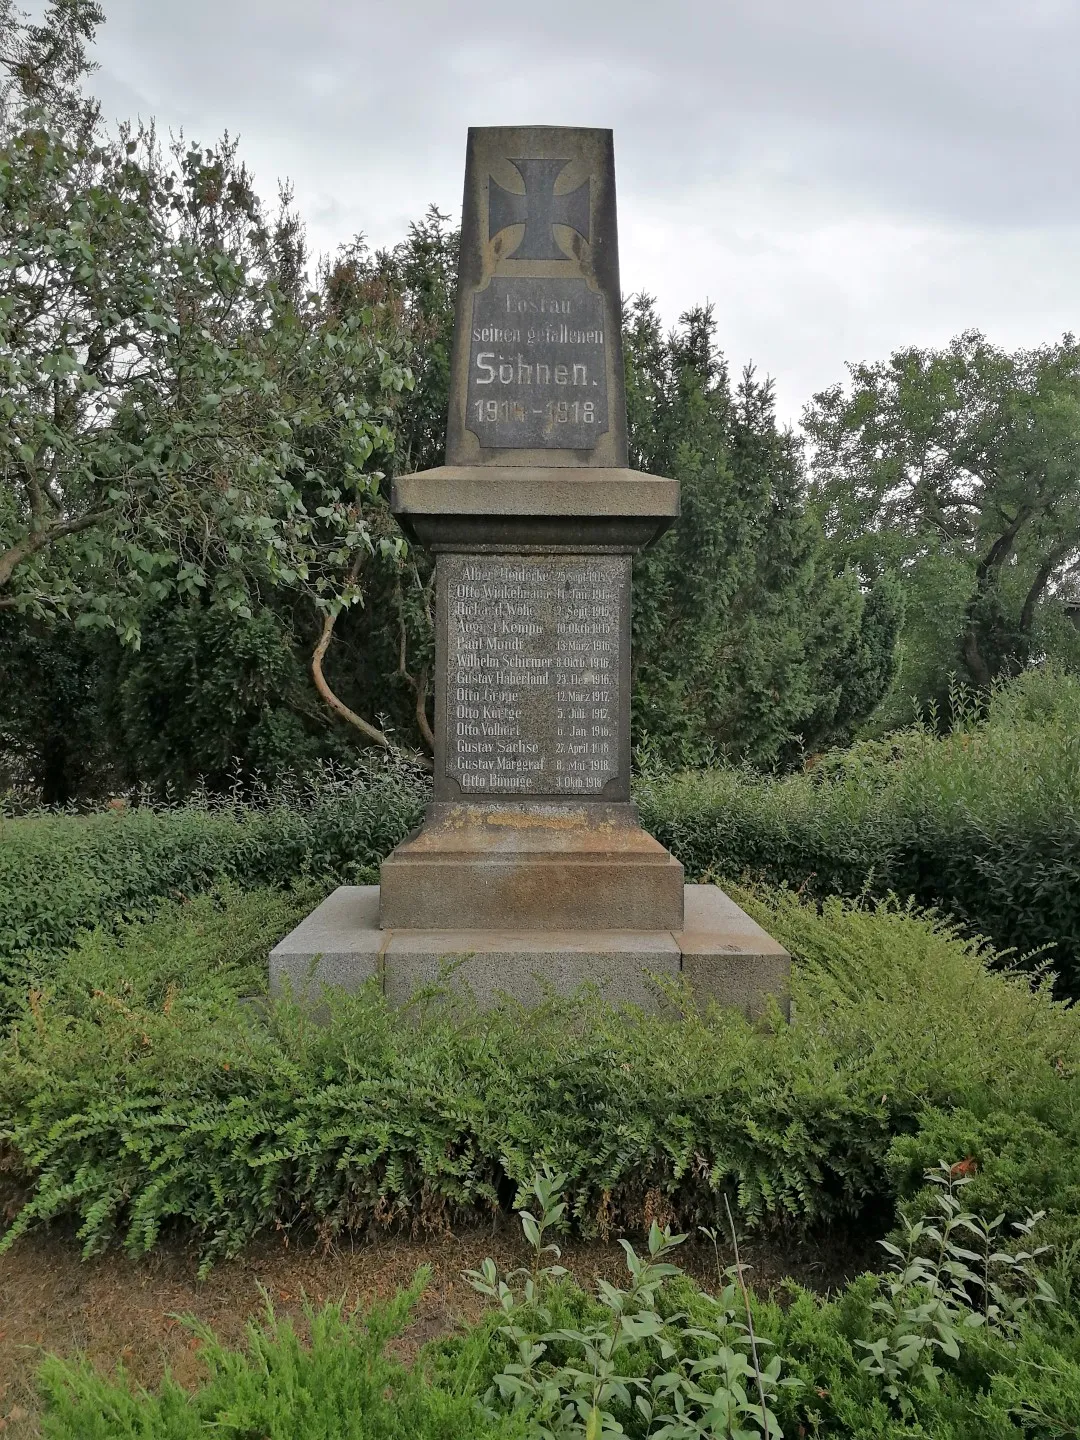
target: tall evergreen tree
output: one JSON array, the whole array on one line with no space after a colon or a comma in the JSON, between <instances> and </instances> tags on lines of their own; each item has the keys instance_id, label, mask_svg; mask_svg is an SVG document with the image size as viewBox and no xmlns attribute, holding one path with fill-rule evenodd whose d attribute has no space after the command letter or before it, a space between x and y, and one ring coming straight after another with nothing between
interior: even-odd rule
<instances>
[{"instance_id":1,"label":"tall evergreen tree","mask_svg":"<svg viewBox=\"0 0 1080 1440\"><path fill-rule=\"evenodd\" d=\"M662 742L664 753L694 764L712 753L765 766L789 764L805 751L847 739L888 686L899 615L893 586L864 595L854 571L834 574L822 556L820 532L807 506L799 442L777 426L771 381L760 381L748 366L734 386L716 342L713 309L703 306L682 315L679 327L665 336L651 299L639 296L631 306L626 325L628 416L634 466L680 479L683 511L675 527L636 562L634 616L634 721L636 734Z\"/></svg>"}]
</instances>

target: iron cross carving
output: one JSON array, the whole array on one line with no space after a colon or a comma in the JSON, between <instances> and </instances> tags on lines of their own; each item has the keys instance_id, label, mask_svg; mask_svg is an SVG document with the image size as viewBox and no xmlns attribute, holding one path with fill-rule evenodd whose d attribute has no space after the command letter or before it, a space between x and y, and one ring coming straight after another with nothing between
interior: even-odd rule
<instances>
[{"instance_id":1,"label":"iron cross carving","mask_svg":"<svg viewBox=\"0 0 1080 1440\"><path fill-rule=\"evenodd\" d=\"M553 227L556 223L574 229L585 241L590 239L590 180L586 180L573 191L564 195L555 195L554 190L557 179L569 162L565 159L533 159L512 159L524 183L526 193L522 195L509 191L489 175L488 188L489 240L509 226L525 224L523 239L508 254L520 259L541 260L563 260L568 257L556 242Z\"/></svg>"}]
</instances>

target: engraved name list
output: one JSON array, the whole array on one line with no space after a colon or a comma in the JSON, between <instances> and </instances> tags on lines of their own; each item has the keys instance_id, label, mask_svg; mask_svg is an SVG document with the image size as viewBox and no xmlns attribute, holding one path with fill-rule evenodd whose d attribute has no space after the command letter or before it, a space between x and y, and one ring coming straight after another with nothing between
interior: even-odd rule
<instances>
[{"instance_id":1,"label":"engraved name list","mask_svg":"<svg viewBox=\"0 0 1080 1440\"><path fill-rule=\"evenodd\" d=\"M445 556L445 593L447 645L445 770L466 792L477 794L598 794L619 771L619 701L623 612L630 592L628 557L480 557Z\"/></svg>"}]
</instances>

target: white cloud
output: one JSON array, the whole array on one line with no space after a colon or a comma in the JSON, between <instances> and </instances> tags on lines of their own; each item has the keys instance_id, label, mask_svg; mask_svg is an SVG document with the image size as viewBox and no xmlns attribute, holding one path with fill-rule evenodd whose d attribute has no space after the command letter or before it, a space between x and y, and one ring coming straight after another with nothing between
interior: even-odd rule
<instances>
[{"instance_id":1,"label":"white cloud","mask_svg":"<svg viewBox=\"0 0 1080 1440\"><path fill-rule=\"evenodd\" d=\"M601 124L615 129L624 288L654 292L667 319L706 297L715 302L722 342L735 366L750 358L777 377L782 412L793 419L810 392L842 377L844 360L874 358L907 343L938 344L963 327L977 326L1006 345L1033 344L1080 326L1080 195L1074 182L1080 94L1072 72L1080 44L1080 10L1072 0L890 0L552 0L530 8L473 0L104 0L110 17L100 39L98 89L110 115L143 114L206 141L228 127L268 196L281 175L291 177L315 247L327 249L361 230L376 244L393 243L430 202L457 213L468 124L523 123Z\"/></svg>"}]
</instances>

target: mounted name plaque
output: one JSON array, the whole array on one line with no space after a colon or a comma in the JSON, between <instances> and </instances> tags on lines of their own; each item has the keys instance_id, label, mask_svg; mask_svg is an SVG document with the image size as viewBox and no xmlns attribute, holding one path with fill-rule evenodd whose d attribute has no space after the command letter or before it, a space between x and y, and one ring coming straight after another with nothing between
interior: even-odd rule
<instances>
[{"instance_id":1,"label":"mounted name plaque","mask_svg":"<svg viewBox=\"0 0 1080 1440\"><path fill-rule=\"evenodd\" d=\"M459 785L462 794L599 796L620 774L624 736L620 721L630 653L623 636L623 618L629 613L630 559L622 556L552 557L449 556L440 562L440 611L446 626L445 722L436 731L445 735L445 774Z\"/></svg>"}]
</instances>

